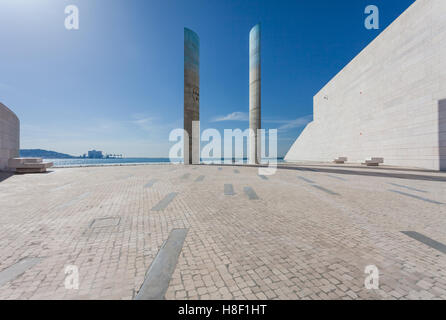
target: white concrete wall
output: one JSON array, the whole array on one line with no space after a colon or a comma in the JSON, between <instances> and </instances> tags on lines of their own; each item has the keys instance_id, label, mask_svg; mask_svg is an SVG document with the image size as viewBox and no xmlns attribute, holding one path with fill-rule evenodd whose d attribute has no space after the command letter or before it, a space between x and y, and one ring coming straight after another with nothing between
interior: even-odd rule
<instances>
[{"instance_id":1,"label":"white concrete wall","mask_svg":"<svg viewBox=\"0 0 446 320\"><path fill-rule=\"evenodd\" d=\"M0 102L0 172L7 169L8 158L19 157L19 146L20 128L20 124L19 120L15 114L5 106Z\"/></svg>"},{"instance_id":2,"label":"white concrete wall","mask_svg":"<svg viewBox=\"0 0 446 320\"><path fill-rule=\"evenodd\" d=\"M340 156L347 156L351 162L362 162L369 157L383 157L388 165L417 167L437 170L446 168L446 103L439 102L446 99L446 0L418 0L384 31L321 90L314 98L314 121L307 126L286 155L285 160L330 161Z\"/></svg>"}]
</instances>

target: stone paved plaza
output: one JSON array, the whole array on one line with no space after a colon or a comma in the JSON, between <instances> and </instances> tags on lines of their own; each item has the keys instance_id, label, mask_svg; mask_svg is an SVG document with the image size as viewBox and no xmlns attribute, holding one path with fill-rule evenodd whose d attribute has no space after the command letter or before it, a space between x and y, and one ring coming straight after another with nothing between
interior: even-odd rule
<instances>
[{"instance_id":1,"label":"stone paved plaza","mask_svg":"<svg viewBox=\"0 0 446 320\"><path fill-rule=\"evenodd\" d=\"M446 299L446 253L441 245L446 243L446 174L424 171L321 164L284 165L272 176L259 176L257 167L188 165L151 165L54 169L48 174L0 176L0 274L23 259L42 258L23 272L0 286L0 299L134 299L144 281L145 275L172 230L178 228L187 228L188 232L165 296L168 299ZM367 290L364 285L366 265L377 265L380 274L378 290ZM65 268L70 264L79 268L80 288L76 290L65 288ZM414 231L436 241L432 246L401 232Z\"/></svg>"}]
</instances>

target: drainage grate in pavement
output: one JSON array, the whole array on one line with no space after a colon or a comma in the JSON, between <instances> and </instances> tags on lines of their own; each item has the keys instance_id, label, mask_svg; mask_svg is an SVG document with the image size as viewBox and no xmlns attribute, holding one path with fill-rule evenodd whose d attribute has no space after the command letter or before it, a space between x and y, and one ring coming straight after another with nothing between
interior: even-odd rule
<instances>
[{"instance_id":1,"label":"drainage grate in pavement","mask_svg":"<svg viewBox=\"0 0 446 320\"><path fill-rule=\"evenodd\" d=\"M443 203L433 200L418 196L419 195L414 195L407 193L396 190L388 190L388 191L396 193L409 197L420 200L431 203L436 204L443 204Z\"/></svg>"},{"instance_id":2,"label":"drainage grate in pavement","mask_svg":"<svg viewBox=\"0 0 446 320\"><path fill-rule=\"evenodd\" d=\"M161 211L165 209L172 201L178 194L178 192L174 192L169 194L164 198L156 205L152 208L152 211Z\"/></svg>"},{"instance_id":3,"label":"drainage grate in pavement","mask_svg":"<svg viewBox=\"0 0 446 320\"><path fill-rule=\"evenodd\" d=\"M170 233L168 238L162 246L147 272L145 279L138 293L135 298L137 300L161 300L165 298L165 294L169 286L172 275L175 270L177 263L187 235L188 229L173 229Z\"/></svg>"},{"instance_id":4,"label":"drainage grate in pavement","mask_svg":"<svg viewBox=\"0 0 446 320\"><path fill-rule=\"evenodd\" d=\"M1 271L0 272L0 287L9 282L15 279L24 273L29 269L43 260L43 258L38 258L28 257L23 259Z\"/></svg>"},{"instance_id":5,"label":"drainage grate in pavement","mask_svg":"<svg viewBox=\"0 0 446 320\"><path fill-rule=\"evenodd\" d=\"M424 235L414 231L400 231L404 234L424 244L441 252L445 254L446 254L446 246L442 243L436 241Z\"/></svg>"},{"instance_id":6,"label":"drainage grate in pavement","mask_svg":"<svg viewBox=\"0 0 446 320\"><path fill-rule=\"evenodd\" d=\"M259 198L252 187L244 187L244 191L246 195L247 195L250 200L258 200Z\"/></svg>"},{"instance_id":7,"label":"drainage grate in pavement","mask_svg":"<svg viewBox=\"0 0 446 320\"><path fill-rule=\"evenodd\" d=\"M95 228L110 227L119 225L120 221L121 218L119 217L113 216L115 217L109 217L97 218L92 221L90 225L90 228Z\"/></svg>"}]
</instances>

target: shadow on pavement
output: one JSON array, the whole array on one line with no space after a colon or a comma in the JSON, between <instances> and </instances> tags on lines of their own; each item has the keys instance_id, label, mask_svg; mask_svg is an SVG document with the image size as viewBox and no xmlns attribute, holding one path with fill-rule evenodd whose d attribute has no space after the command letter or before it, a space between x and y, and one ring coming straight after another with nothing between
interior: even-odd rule
<instances>
[{"instance_id":1,"label":"shadow on pavement","mask_svg":"<svg viewBox=\"0 0 446 320\"><path fill-rule=\"evenodd\" d=\"M277 168L284 169L302 171L318 172L340 174L348 175L367 176L379 177L388 178L395 178L413 180L420 180L431 181L446 182L446 176L436 176L408 173L383 172L375 171L367 171L353 170L332 168L317 168L317 169L305 167L293 166L284 166L282 165Z\"/></svg>"},{"instance_id":2,"label":"shadow on pavement","mask_svg":"<svg viewBox=\"0 0 446 320\"><path fill-rule=\"evenodd\" d=\"M12 176L15 174L8 172L0 172L0 183Z\"/></svg>"},{"instance_id":3,"label":"shadow on pavement","mask_svg":"<svg viewBox=\"0 0 446 320\"><path fill-rule=\"evenodd\" d=\"M446 182L446 176L424 175L420 173L442 173L438 171L417 169L391 168L379 167L377 168L354 166L339 168L339 166L332 166L328 168L321 165L305 165L299 166L298 164L288 165L282 163L277 165L278 169L302 171L315 172L350 175L379 177L386 178L396 178L410 180L420 180L431 181ZM266 165L234 164L210 164L212 165L222 167L226 166L231 167L262 167L266 168ZM410 173L382 172L385 170L412 172L418 172L421 174ZM357 170L349 170L349 168L354 169L361 169L365 171Z\"/></svg>"}]
</instances>

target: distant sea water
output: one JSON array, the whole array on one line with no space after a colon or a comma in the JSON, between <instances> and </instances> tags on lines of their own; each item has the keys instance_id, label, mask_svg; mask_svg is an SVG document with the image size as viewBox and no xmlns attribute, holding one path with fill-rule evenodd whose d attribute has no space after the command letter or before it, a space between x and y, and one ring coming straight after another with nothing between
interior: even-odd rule
<instances>
[{"instance_id":1,"label":"distant sea water","mask_svg":"<svg viewBox=\"0 0 446 320\"><path fill-rule=\"evenodd\" d=\"M110 159L93 159L75 158L73 159L46 159L44 161L53 162L54 167L67 167L90 166L118 165L144 164L153 164L170 163L170 158L132 158ZM179 163L183 160L178 160L176 163ZM175 163L175 161L171 162Z\"/></svg>"},{"instance_id":2,"label":"distant sea water","mask_svg":"<svg viewBox=\"0 0 446 320\"><path fill-rule=\"evenodd\" d=\"M89 166L120 165L153 164L177 163L182 163L182 159L173 159L172 161L168 158L132 158L110 159L93 159L76 158L72 159L44 159L48 162L53 162L54 167L70 167ZM284 162L282 158L277 159L278 163ZM247 163L246 159L244 159L244 163Z\"/></svg>"}]
</instances>

